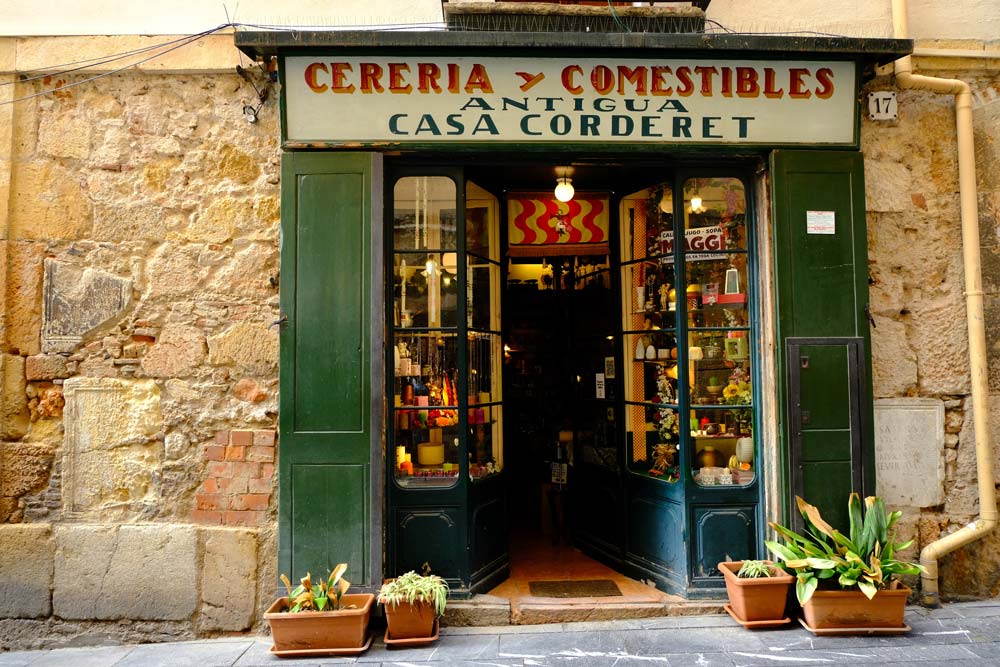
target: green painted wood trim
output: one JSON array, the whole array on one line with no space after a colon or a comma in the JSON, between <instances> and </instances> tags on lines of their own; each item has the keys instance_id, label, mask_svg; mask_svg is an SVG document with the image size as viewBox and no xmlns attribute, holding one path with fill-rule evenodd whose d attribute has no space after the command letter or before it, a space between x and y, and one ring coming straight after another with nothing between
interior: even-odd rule
<instances>
[{"instance_id":1,"label":"green painted wood trim","mask_svg":"<svg viewBox=\"0 0 1000 667\"><path fill-rule=\"evenodd\" d=\"M318 574L340 559L352 559L347 577L360 589L371 589L381 581L381 501L371 492L378 482L373 480L373 432L380 438L381 409L375 414L372 380L372 270L371 205L377 162L372 155L329 154L325 155L285 154L282 159L281 246L281 312L288 319L280 332L279 491L278 570L297 578L307 569Z\"/></svg>"},{"instance_id":2,"label":"green painted wood trim","mask_svg":"<svg viewBox=\"0 0 1000 667\"><path fill-rule=\"evenodd\" d=\"M834 151L780 151L772 152L770 160L772 207L774 226L774 267L779 425L779 442L784 518L796 516L790 485L789 457L789 429L787 409L786 362L784 358L785 340L790 337L815 337L814 325L797 317L792 292L797 277L792 270L791 261L797 251L793 244L789 231L792 224L805 225L805 220L791 220L795 198L808 198L811 194L795 188L791 181L793 174L805 172L824 175L848 175L849 187L840 194L846 203L845 208L850 211L852 228L853 272L845 281L844 289L853 290L853 308L842 316L844 328L839 335L863 337L865 349L865 389L867 396L863 398L862 425L864 440L863 488L866 493L873 493L875 488L874 442L872 389L871 340L865 309L868 303L867 235L863 166L863 156L860 152ZM834 187L832 177L827 184Z\"/></svg>"}]
</instances>

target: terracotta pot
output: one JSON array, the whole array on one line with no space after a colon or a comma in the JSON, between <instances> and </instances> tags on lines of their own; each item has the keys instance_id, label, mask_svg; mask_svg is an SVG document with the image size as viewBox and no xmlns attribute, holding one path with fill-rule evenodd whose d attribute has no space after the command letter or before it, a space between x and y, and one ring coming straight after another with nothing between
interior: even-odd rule
<instances>
[{"instance_id":1,"label":"terracotta pot","mask_svg":"<svg viewBox=\"0 0 1000 667\"><path fill-rule=\"evenodd\" d=\"M911 590L903 585L896 588L878 591L873 599L869 600L860 590L815 591L812 596L803 606L803 612L806 623L814 629L839 628L898 628L904 625L904 609Z\"/></svg>"},{"instance_id":2,"label":"terracotta pot","mask_svg":"<svg viewBox=\"0 0 1000 667\"><path fill-rule=\"evenodd\" d=\"M410 639L432 637L435 615L433 607L428 602L420 602L413 604L405 602L397 605L385 604L385 611L388 628L388 636L392 639Z\"/></svg>"},{"instance_id":3,"label":"terracotta pot","mask_svg":"<svg viewBox=\"0 0 1000 667\"><path fill-rule=\"evenodd\" d=\"M287 613L288 597L278 598L263 615L268 622L276 650L281 651L312 649L329 649L360 648L366 644L371 607L374 600L374 594L349 594L342 597L342 606L354 606L355 608L332 611Z\"/></svg>"},{"instance_id":4,"label":"terracotta pot","mask_svg":"<svg viewBox=\"0 0 1000 667\"><path fill-rule=\"evenodd\" d=\"M785 573L770 562L773 572L780 573L775 576L763 578L741 578L736 575L742 565L742 561L718 563L718 569L724 574L727 592L733 612L740 619L747 622L785 619L785 608L788 591L794 580L793 576Z\"/></svg>"}]
</instances>

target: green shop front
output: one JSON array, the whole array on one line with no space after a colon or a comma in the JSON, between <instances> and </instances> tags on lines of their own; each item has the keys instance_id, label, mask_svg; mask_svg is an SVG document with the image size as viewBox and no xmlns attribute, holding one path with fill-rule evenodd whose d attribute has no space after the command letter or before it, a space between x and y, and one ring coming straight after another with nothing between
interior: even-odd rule
<instances>
[{"instance_id":1,"label":"green shop front","mask_svg":"<svg viewBox=\"0 0 1000 667\"><path fill-rule=\"evenodd\" d=\"M906 41L659 34L439 32L237 33L237 45L257 58L277 57L281 83L282 144L281 349L279 570L297 574L349 561L355 586L372 589L385 577L425 568L446 577L456 597L494 590L538 545L560 543L663 591L694 598L719 594L718 561L762 556L767 520L790 520L790 500L801 494L837 521L847 492L874 489L866 241L859 92L874 67L909 51Z\"/></svg>"}]
</instances>

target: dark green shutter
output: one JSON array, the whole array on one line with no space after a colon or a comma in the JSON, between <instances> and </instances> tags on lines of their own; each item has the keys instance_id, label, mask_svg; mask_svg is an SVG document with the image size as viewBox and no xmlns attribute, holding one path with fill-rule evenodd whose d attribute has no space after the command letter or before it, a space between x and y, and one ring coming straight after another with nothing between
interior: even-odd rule
<instances>
[{"instance_id":1,"label":"dark green shutter","mask_svg":"<svg viewBox=\"0 0 1000 667\"><path fill-rule=\"evenodd\" d=\"M872 492L874 481L870 340L867 313L868 296L867 245L862 154L854 152L810 151L774 151L771 157L774 218L775 281L777 296L778 376L781 382L781 430L789 506L793 518L797 516L791 496L800 495L818 507L833 525L845 526L847 496L850 491ZM835 234L809 233L807 222L810 211L832 211L835 217Z\"/></svg>"},{"instance_id":2,"label":"dark green shutter","mask_svg":"<svg viewBox=\"0 0 1000 667\"><path fill-rule=\"evenodd\" d=\"M373 433L381 434L381 379L373 382L372 361L380 361L380 327L373 334L372 321L379 322L381 294L373 263L380 263L372 249L381 250L380 240L372 241L373 194L381 191L377 158L369 154L317 154L287 153L282 162L281 309L287 320L281 331L279 445L279 569L295 581L308 571L324 577L338 561L350 564L346 577L355 586L368 588L380 581L381 534L380 469L372 476L372 466L380 461L381 446L373 446Z\"/></svg>"}]
</instances>

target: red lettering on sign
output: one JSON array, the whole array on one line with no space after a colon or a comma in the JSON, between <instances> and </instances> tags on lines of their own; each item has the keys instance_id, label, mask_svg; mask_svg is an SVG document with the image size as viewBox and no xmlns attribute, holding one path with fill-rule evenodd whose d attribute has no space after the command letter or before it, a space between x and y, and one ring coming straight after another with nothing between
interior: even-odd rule
<instances>
[{"instance_id":1,"label":"red lettering on sign","mask_svg":"<svg viewBox=\"0 0 1000 667\"><path fill-rule=\"evenodd\" d=\"M764 93L765 97L773 99L782 97L784 93L783 89L774 87L776 86L775 78L776 74L774 69L769 67L764 69Z\"/></svg>"},{"instance_id":2,"label":"red lettering on sign","mask_svg":"<svg viewBox=\"0 0 1000 667\"><path fill-rule=\"evenodd\" d=\"M701 94L710 98L713 94L713 76L718 75L718 69L715 67L709 67L699 66L694 68L695 73L701 77Z\"/></svg>"},{"instance_id":3,"label":"red lettering on sign","mask_svg":"<svg viewBox=\"0 0 1000 667\"><path fill-rule=\"evenodd\" d=\"M311 63L305 68L304 76L306 85L315 93L324 93L329 87L325 84L318 84L316 81L316 71L320 70L325 73L329 73L325 64L321 63Z\"/></svg>"},{"instance_id":4,"label":"red lettering on sign","mask_svg":"<svg viewBox=\"0 0 1000 667\"><path fill-rule=\"evenodd\" d=\"M811 74L808 68L789 68L790 84L789 97L796 99L806 99L812 96L811 91L805 89L805 83L802 78Z\"/></svg>"},{"instance_id":5,"label":"red lettering on sign","mask_svg":"<svg viewBox=\"0 0 1000 667\"><path fill-rule=\"evenodd\" d=\"M651 69L652 82L651 83L651 94L655 96L668 96L672 94L673 88L666 85L665 75L671 73L671 68L664 66L653 66ZM678 75L681 73L678 70Z\"/></svg>"},{"instance_id":6,"label":"red lettering on sign","mask_svg":"<svg viewBox=\"0 0 1000 667\"><path fill-rule=\"evenodd\" d=\"M646 88L647 68L644 66L638 66L634 68L619 65L617 68L618 76L618 92L621 96L626 94L625 87L626 82L633 84L635 88L635 94L640 95L646 95Z\"/></svg>"},{"instance_id":7,"label":"red lettering on sign","mask_svg":"<svg viewBox=\"0 0 1000 667\"><path fill-rule=\"evenodd\" d=\"M332 91L335 93L353 93L355 89L354 84L345 85L346 72L352 72L352 67L350 64L341 62L331 63L332 71Z\"/></svg>"},{"instance_id":8,"label":"red lettering on sign","mask_svg":"<svg viewBox=\"0 0 1000 667\"><path fill-rule=\"evenodd\" d=\"M374 91L380 93L385 92L381 84L380 80L383 74L383 70L380 65L373 63L361 63L360 67L361 87L362 94L370 94Z\"/></svg>"},{"instance_id":9,"label":"red lettering on sign","mask_svg":"<svg viewBox=\"0 0 1000 667\"><path fill-rule=\"evenodd\" d=\"M485 66L481 64L474 64L468 78L465 87L465 92L470 94L477 88L482 92L486 94L490 94L494 92L486 70Z\"/></svg>"},{"instance_id":10,"label":"red lettering on sign","mask_svg":"<svg viewBox=\"0 0 1000 667\"><path fill-rule=\"evenodd\" d=\"M822 99L827 99L831 97L834 91L833 78L833 73L831 69L827 68L822 68L817 71L816 76L817 82L821 85L815 91L816 96Z\"/></svg>"},{"instance_id":11,"label":"red lettering on sign","mask_svg":"<svg viewBox=\"0 0 1000 667\"><path fill-rule=\"evenodd\" d=\"M603 65L599 65L592 70L591 75L591 81L595 91L602 95L606 95L615 87L614 74L610 68Z\"/></svg>"},{"instance_id":12,"label":"red lettering on sign","mask_svg":"<svg viewBox=\"0 0 1000 667\"><path fill-rule=\"evenodd\" d=\"M404 63L388 63L389 75L389 92L395 94L409 94L412 90L412 85L404 83L404 74L410 71L409 65Z\"/></svg>"},{"instance_id":13,"label":"red lettering on sign","mask_svg":"<svg viewBox=\"0 0 1000 667\"><path fill-rule=\"evenodd\" d=\"M584 88L576 83L575 85L574 76L582 73L582 67L578 65L566 66L562 71L561 76L562 84L565 90L575 95L579 95L584 92Z\"/></svg>"},{"instance_id":14,"label":"red lettering on sign","mask_svg":"<svg viewBox=\"0 0 1000 667\"><path fill-rule=\"evenodd\" d=\"M758 83L758 75L756 70L751 67L736 67L736 87L737 95L744 98L753 97L758 97L760 90Z\"/></svg>"},{"instance_id":15,"label":"red lettering on sign","mask_svg":"<svg viewBox=\"0 0 1000 667\"><path fill-rule=\"evenodd\" d=\"M438 83L438 80L441 75L441 70L439 66L433 63L418 63L418 91L421 93L428 93L432 90L436 93L441 93L442 89Z\"/></svg>"},{"instance_id":16,"label":"red lettering on sign","mask_svg":"<svg viewBox=\"0 0 1000 667\"><path fill-rule=\"evenodd\" d=\"M677 87L676 92L678 96L685 97L689 96L694 92L694 87L691 75L691 71L690 67L684 66L677 69L676 74L679 84Z\"/></svg>"}]
</instances>

